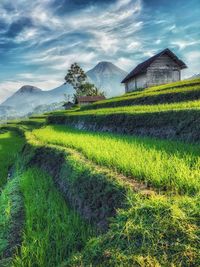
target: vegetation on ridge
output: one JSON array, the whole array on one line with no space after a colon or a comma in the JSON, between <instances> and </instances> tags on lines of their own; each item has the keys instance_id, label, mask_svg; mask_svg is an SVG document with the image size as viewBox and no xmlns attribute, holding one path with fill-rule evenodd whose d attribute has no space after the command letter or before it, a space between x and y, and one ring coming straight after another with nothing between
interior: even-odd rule
<instances>
[{"instance_id":1,"label":"vegetation on ridge","mask_svg":"<svg viewBox=\"0 0 200 267\"><path fill-rule=\"evenodd\" d=\"M102 108L109 107L125 106L132 105L141 105L171 103L200 99L200 78L195 80L187 81L180 81L175 83L164 85L152 87L146 89L141 91L137 91L120 96L101 101L81 108L83 110Z\"/></svg>"},{"instance_id":2,"label":"vegetation on ridge","mask_svg":"<svg viewBox=\"0 0 200 267\"><path fill-rule=\"evenodd\" d=\"M34 135L41 141L45 143L61 145L62 146L71 147L80 151L91 160L93 160L98 164L107 166L122 173L127 176L131 176L163 190L165 189L175 192L193 194L199 192L200 178L200 162L199 153L200 149L199 145L196 146L177 142L160 140L131 136L123 136L105 133L96 133L88 131L82 131L63 126L46 126L48 127L32 131Z\"/></svg>"},{"instance_id":3,"label":"vegetation on ridge","mask_svg":"<svg viewBox=\"0 0 200 267\"><path fill-rule=\"evenodd\" d=\"M24 143L24 140L15 133L11 131L7 131L3 133L0 133L0 189L6 183L8 174L9 168L11 168L14 163L16 159L17 153L21 150Z\"/></svg>"}]
</instances>

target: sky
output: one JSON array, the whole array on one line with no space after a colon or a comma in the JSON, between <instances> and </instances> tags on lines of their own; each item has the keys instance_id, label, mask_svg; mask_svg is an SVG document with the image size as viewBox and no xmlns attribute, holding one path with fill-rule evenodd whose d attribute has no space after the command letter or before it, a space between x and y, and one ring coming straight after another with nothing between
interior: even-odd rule
<instances>
[{"instance_id":1,"label":"sky","mask_svg":"<svg viewBox=\"0 0 200 267\"><path fill-rule=\"evenodd\" d=\"M180 57L187 65L188 69L183 71L183 77L187 77L200 72L200 0L94 0L20 0L0 0L0 103L23 85L28 84L47 90L54 88L62 84L68 68L74 62L79 63L86 71L92 68L100 61L110 61L126 71L130 71L139 63L151 56L168 47Z\"/></svg>"}]
</instances>

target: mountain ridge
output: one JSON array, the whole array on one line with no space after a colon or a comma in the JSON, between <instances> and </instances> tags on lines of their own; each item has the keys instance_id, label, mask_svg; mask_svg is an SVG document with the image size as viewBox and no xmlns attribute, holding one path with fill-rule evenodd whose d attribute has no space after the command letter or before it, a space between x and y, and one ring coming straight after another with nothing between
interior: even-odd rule
<instances>
[{"instance_id":1,"label":"mountain ridge","mask_svg":"<svg viewBox=\"0 0 200 267\"><path fill-rule=\"evenodd\" d=\"M72 98L75 92L72 86L68 84L64 83L57 87L46 91L32 85L25 85L23 86L11 96L6 99L0 106L0 107L4 107L5 112L5 107L9 107L15 110L21 116L25 115L33 111L37 106L53 104L61 102L65 100L65 94L70 96ZM105 92L106 97L110 97L119 95L124 93L124 88L120 81L124 78L127 73L123 70L119 68L111 62L107 61L100 61L93 68L86 72L87 77L90 82L95 84L96 87Z\"/></svg>"}]
</instances>

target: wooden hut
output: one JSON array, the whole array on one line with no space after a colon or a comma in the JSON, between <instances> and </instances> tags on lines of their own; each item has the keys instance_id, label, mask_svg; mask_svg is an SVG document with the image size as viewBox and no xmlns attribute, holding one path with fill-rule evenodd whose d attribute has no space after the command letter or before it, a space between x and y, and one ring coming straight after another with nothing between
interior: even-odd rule
<instances>
[{"instance_id":1,"label":"wooden hut","mask_svg":"<svg viewBox=\"0 0 200 267\"><path fill-rule=\"evenodd\" d=\"M171 50L167 48L159 53L150 58L136 66L124 79L124 80L121 82L125 84L125 91L128 92L149 87L152 86L164 84L174 82L181 80L181 69L187 68L186 64L175 55Z\"/></svg>"}]
</instances>

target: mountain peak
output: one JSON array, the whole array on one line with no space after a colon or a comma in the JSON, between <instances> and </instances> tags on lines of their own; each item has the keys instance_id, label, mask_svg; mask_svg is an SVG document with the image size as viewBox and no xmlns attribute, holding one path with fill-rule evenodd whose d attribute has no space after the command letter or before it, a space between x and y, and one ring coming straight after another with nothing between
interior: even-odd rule
<instances>
[{"instance_id":1,"label":"mountain peak","mask_svg":"<svg viewBox=\"0 0 200 267\"><path fill-rule=\"evenodd\" d=\"M114 73L118 73L119 74L123 73L123 75L127 73L126 72L119 68L111 62L107 61L102 61L98 63L93 69L87 72L90 73L92 71L92 72L101 73L110 73L110 74Z\"/></svg>"},{"instance_id":2,"label":"mountain peak","mask_svg":"<svg viewBox=\"0 0 200 267\"><path fill-rule=\"evenodd\" d=\"M98 67L111 67L115 66L112 62L106 61L102 61L98 62L99 63L95 66Z\"/></svg>"},{"instance_id":3,"label":"mountain peak","mask_svg":"<svg viewBox=\"0 0 200 267\"><path fill-rule=\"evenodd\" d=\"M107 61L100 61L94 68L90 70L86 73L90 81L95 84L96 87L105 92L107 97L110 97L120 95L124 93L124 87L121 83L121 81L127 74L125 71L119 68L111 62Z\"/></svg>"},{"instance_id":4,"label":"mountain peak","mask_svg":"<svg viewBox=\"0 0 200 267\"><path fill-rule=\"evenodd\" d=\"M21 87L17 92L17 94L30 93L35 93L43 91L42 90L34 86L29 85L25 85Z\"/></svg>"}]
</instances>

